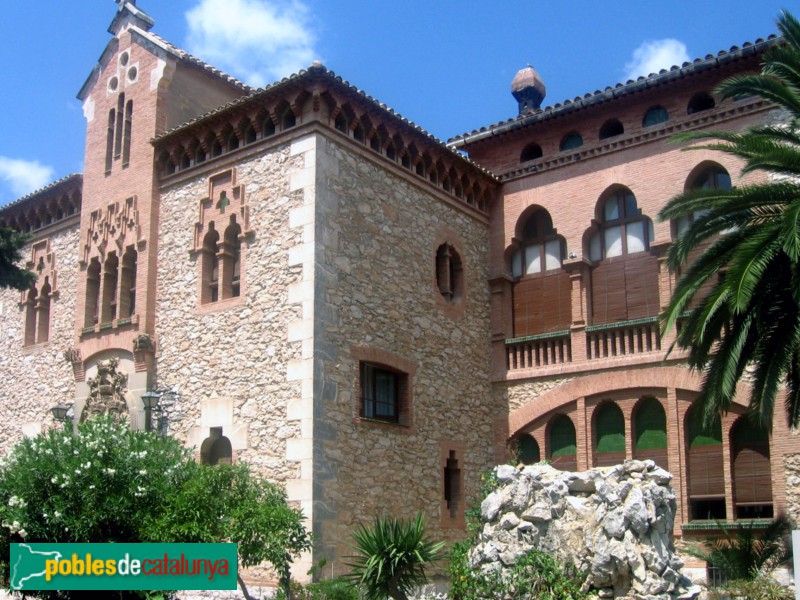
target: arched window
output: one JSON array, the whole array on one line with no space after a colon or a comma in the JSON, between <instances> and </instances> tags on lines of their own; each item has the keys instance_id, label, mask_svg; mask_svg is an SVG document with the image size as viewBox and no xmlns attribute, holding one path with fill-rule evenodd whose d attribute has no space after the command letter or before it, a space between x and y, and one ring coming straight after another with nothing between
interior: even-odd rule
<instances>
[{"instance_id":1,"label":"arched window","mask_svg":"<svg viewBox=\"0 0 800 600\"><path fill-rule=\"evenodd\" d=\"M109 112L107 130L106 150L105 157L105 172L106 176L112 172L113 159L114 132L116 124L116 111L112 108Z\"/></svg>"},{"instance_id":2,"label":"arched window","mask_svg":"<svg viewBox=\"0 0 800 600\"><path fill-rule=\"evenodd\" d=\"M568 150L577 149L583 145L583 141L582 137L579 133L575 132L571 132L563 137L559 147L560 151L564 151Z\"/></svg>"},{"instance_id":3,"label":"arched window","mask_svg":"<svg viewBox=\"0 0 800 600\"><path fill-rule=\"evenodd\" d=\"M550 425L549 432L549 458L553 466L558 469L568 471L573 471L577 469L577 462L576 453L577 449L575 428L570 418L566 415L559 415L553 419Z\"/></svg>"},{"instance_id":4,"label":"arched window","mask_svg":"<svg viewBox=\"0 0 800 600\"><path fill-rule=\"evenodd\" d=\"M233 219L231 223L225 230L222 252L222 283L221 298L226 299L239 296L241 288L241 239L240 241L241 228Z\"/></svg>"},{"instance_id":5,"label":"arched window","mask_svg":"<svg viewBox=\"0 0 800 600\"><path fill-rule=\"evenodd\" d=\"M613 118L606 121L601 127L599 133L599 139L602 140L624 134L624 128L621 122L617 118Z\"/></svg>"},{"instance_id":6,"label":"arched window","mask_svg":"<svg viewBox=\"0 0 800 600\"><path fill-rule=\"evenodd\" d=\"M87 269L86 293L85 300L85 310L84 327L91 327L97 324L99 319L99 314L100 300L99 296L100 292L101 266L98 257L93 257Z\"/></svg>"},{"instance_id":7,"label":"arched window","mask_svg":"<svg viewBox=\"0 0 800 600\"><path fill-rule=\"evenodd\" d=\"M534 142L531 142L523 148L520 157L520 161L521 163L537 159L542 157L543 155L542 149L540 145Z\"/></svg>"},{"instance_id":8,"label":"arched window","mask_svg":"<svg viewBox=\"0 0 800 600\"><path fill-rule=\"evenodd\" d=\"M651 220L642 213L632 192L626 188L618 188L607 196L602 205L601 226L592 236L590 240L590 258L595 261L623 255L647 251L654 237L653 224Z\"/></svg>"},{"instance_id":9,"label":"arched window","mask_svg":"<svg viewBox=\"0 0 800 600\"><path fill-rule=\"evenodd\" d=\"M136 289L137 267L138 255L133 246L130 246L123 256L121 272L119 307L119 318L129 318L135 314L136 306Z\"/></svg>"},{"instance_id":10,"label":"arched window","mask_svg":"<svg viewBox=\"0 0 800 600\"><path fill-rule=\"evenodd\" d=\"M519 438L519 459L521 463L528 465L534 464L541 461L539 445L533 436L526 434L522 434Z\"/></svg>"},{"instance_id":11,"label":"arched window","mask_svg":"<svg viewBox=\"0 0 800 600\"><path fill-rule=\"evenodd\" d=\"M688 104L687 109L687 114L692 114L715 108L715 100L708 92L702 91L693 95Z\"/></svg>"},{"instance_id":12,"label":"arched window","mask_svg":"<svg viewBox=\"0 0 800 600\"><path fill-rule=\"evenodd\" d=\"M635 196L627 188L618 187L600 199L598 221L589 241L589 257L598 264L592 270L592 324L596 325L656 316L659 310L658 269L657 258L647 251L654 236L652 222L638 207Z\"/></svg>"},{"instance_id":13,"label":"arched window","mask_svg":"<svg viewBox=\"0 0 800 600\"><path fill-rule=\"evenodd\" d=\"M543 209L538 209L526 219L517 234L522 240L511 256L511 270L515 280L513 298L514 324L514 336L518 337L567 330L572 323L571 286L569 274L561 268L566 246L564 239L554 228L549 213Z\"/></svg>"},{"instance_id":14,"label":"arched window","mask_svg":"<svg viewBox=\"0 0 800 600\"><path fill-rule=\"evenodd\" d=\"M125 116L123 136L122 159L122 167L127 168L130 162L132 126L133 101L129 100L125 107Z\"/></svg>"},{"instance_id":15,"label":"arched window","mask_svg":"<svg viewBox=\"0 0 800 600\"><path fill-rule=\"evenodd\" d=\"M731 432L731 451L733 466L734 494L734 503L736 511L736 518L773 518L772 480L770 460L769 435L766 429L755 424L742 417L736 423Z\"/></svg>"},{"instance_id":16,"label":"arched window","mask_svg":"<svg viewBox=\"0 0 800 600\"><path fill-rule=\"evenodd\" d=\"M25 302L25 332L24 345L32 345L36 343L36 326L37 314L36 307L37 305L38 291L36 287L32 286L27 293L27 296Z\"/></svg>"},{"instance_id":17,"label":"arched window","mask_svg":"<svg viewBox=\"0 0 800 600\"><path fill-rule=\"evenodd\" d=\"M702 413L695 405L687 412L685 425L688 460L688 489L690 516L691 520L703 520L718 519L723 520L727 518L725 496L721 423L718 417L710 428L703 428Z\"/></svg>"},{"instance_id":18,"label":"arched window","mask_svg":"<svg viewBox=\"0 0 800 600\"><path fill-rule=\"evenodd\" d=\"M230 441L226 436L222 435L222 427L213 427L210 432L211 435L202 442L200 450L201 458L201 463L213 466L219 464L232 464L232 445Z\"/></svg>"},{"instance_id":19,"label":"arched window","mask_svg":"<svg viewBox=\"0 0 800 600\"><path fill-rule=\"evenodd\" d=\"M44 282L40 291L37 308L37 322L36 343L43 343L49 341L49 325L50 317L51 295L52 289L48 277L44 277Z\"/></svg>"},{"instance_id":20,"label":"arched window","mask_svg":"<svg viewBox=\"0 0 800 600\"><path fill-rule=\"evenodd\" d=\"M659 466L668 470L667 447L666 414L660 401L653 397L648 397L640 401L635 409L633 421L634 433L633 455L635 459L643 460L648 459L652 460Z\"/></svg>"},{"instance_id":21,"label":"arched window","mask_svg":"<svg viewBox=\"0 0 800 600\"><path fill-rule=\"evenodd\" d=\"M594 460L595 466L609 466L622 463L625 459L625 423L623 414L620 408L613 402L606 402L597 409L595 420L595 449Z\"/></svg>"},{"instance_id":22,"label":"arched window","mask_svg":"<svg viewBox=\"0 0 800 600\"><path fill-rule=\"evenodd\" d=\"M202 258L201 304L216 302L219 298L219 264L218 251L219 233L214 229L213 223L209 223L209 230L203 238L203 246L201 252Z\"/></svg>"},{"instance_id":23,"label":"arched window","mask_svg":"<svg viewBox=\"0 0 800 600\"><path fill-rule=\"evenodd\" d=\"M522 242L512 257L512 276L518 277L540 273L560 268L562 264L565 242L563 238L557 234L548 211L540 209L530 216L524 225Z\"/></svg>"},{"instance_id":24,"label":"arched window","mask_svg":"<svg viewBox=\"0 0 800 600\"><path fill-rule=\"evenodd\" d=\"M669 121L668 120L668 112L663 106L657 105L647 110L643 118L642 127L648 127Z\"/></svg>"},{"instance_id":25,"label":"arched window","mask_svg":"<svg viewBox=\"0 0 800 600\"><path fill-rule=\"evenodd\" d=\"M119 261L115 252L108 253L108 255L104 264L103 285L103 295L101 311L101 323L110 323L117 318L117 292Z\"/></svg>"},{"instance_id":26,"label":"arched window","mask_svg":"<svg viewBox=\"0 0 800 600\"><path fill-rule=\"evenodd\" d=\"M724 168L718 165L712 165L702 170L690 179L687 185L687 189L701 189L728 190L732 189L732 184L730 175ZM681 235L688 229L690 224L698 217L702 215L706 211L697 211L692 214L681 217L674 222L673 233L676 238Z\"/></svg>"}]
</instances>

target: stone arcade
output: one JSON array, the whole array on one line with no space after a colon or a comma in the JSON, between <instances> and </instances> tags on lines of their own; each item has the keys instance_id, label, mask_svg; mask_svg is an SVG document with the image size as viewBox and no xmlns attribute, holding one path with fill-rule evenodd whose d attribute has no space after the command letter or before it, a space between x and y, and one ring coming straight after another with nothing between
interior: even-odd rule
<instances>
[{"instance_id":1,"label":"stone arcade","mask_svg":"<svg viewBox=\"0 0 800 600\"><path fill-rule=\"evenodd\" d=\"M257 91L156 36L153 19L131 0L120 0L109 30L111 37L79 92L87 122L85 170L0 208L0 223L33 234L25 253L39 280L25 293L0 291L4 400L0 407L0 427L5 447L50 425L49 408L70 403L77 421L96 410L125 411L136 428L148 423L141 398L149 390L163 395L154 419L208 462L247 461L263 476L284 483L291 500L300 504L316 537L315 549L296 572L325 557L334 573L342 572L353 525L383 512L405 517L422 511L435 537L451 541L465 537L464 508L476 495L479 474L506 460L510 440L527 463L547 458L558 468L580 471L636 458L671 472L675 495L674 536L704 535L716 519L767 518L784 510L797 519L800 475L799 438L777 419L771 434L743 426L744 404L737 404L712 432L699 431L691 409L701 382L676 353L663 361L672 336L659 340L656 320L678 276L664 265L665 251L686 223L655 223L654 216L667 200L687 187L737 184L740 162L710 151L686 153L668 141L673 133L713 127L729 130L781 119L771 107L750 97L721 103L712 92L718 82L735 73L758 69L760 55L778 39L759 40L666 71L544 108L545 83L529 66L512 82L518 115L442 143L319 64Z\"/></svg>"}]
</instances>

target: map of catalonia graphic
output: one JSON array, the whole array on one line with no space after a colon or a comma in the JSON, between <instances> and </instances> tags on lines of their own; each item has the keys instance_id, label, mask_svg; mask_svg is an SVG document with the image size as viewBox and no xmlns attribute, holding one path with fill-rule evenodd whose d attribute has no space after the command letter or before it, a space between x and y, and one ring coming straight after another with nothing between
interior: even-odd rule
<instances>
[{"instance_id":1,"label":"map of catalonia graphic","mask_svg":"<svg viewBox=\"0 0 800 600\"><path fill-rule=\"evenodd\" d=\"M62 554L58 552L46 552L36 551L26 544L18 544L18 556L16 562L11 566L10 577L10 590L24 590L25 582L29 580L41 577L45 578L46 569L45 564L47 560L58 560L62 558Z\"/></svg>"}]
</instances>

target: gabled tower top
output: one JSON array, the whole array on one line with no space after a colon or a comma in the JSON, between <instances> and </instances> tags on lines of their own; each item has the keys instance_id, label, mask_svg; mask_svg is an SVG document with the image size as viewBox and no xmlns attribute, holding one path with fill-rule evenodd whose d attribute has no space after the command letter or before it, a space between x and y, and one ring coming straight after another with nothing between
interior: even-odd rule
<instances>
[{"instance_id":1,"label":"gabled tower top","mask_svg":"<svg viewBox=\"0 0 800 600\"><path fill-rule=\"evenodd\" d=\"M117 12L108 29L109 33L116 36L120 31L128 29L131 26L135 26L145 31L149 31L154 24L154 20L145 12L136 7L136 0L115 0L118 5Z\"/></svg>"}]
</instances>

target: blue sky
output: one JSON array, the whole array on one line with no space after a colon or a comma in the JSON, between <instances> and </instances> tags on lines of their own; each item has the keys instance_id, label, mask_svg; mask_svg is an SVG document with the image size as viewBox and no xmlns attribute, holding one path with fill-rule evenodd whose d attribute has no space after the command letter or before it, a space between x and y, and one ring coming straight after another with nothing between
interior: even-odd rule
<instances>
[{"instance_id":1,"label":"blue sky","mask_svg":"<svg viewBox=\"0 0 800 600\"><path fill-rule=\"evenodd\" d=\"M537 69L548 88L544 105L553 104L683 60L704 56L775 32L774 21L783 7L800 12L795 5L769 0L664 0L660 2L637 0L550 2L499 0L368 2L349 0L138 0L137 6L155 18L154 32L210 63L254 85L263 85L320 59L331 70L443 140L516 115L516 106L508 87L517 70L529 63ZM106 30L116 10L115 0L3 0L3 17L0 21L0 75L4 89L0 102L0 206L83 167L85 121L80 103L75 97L110 37Z\"/></svg>"}]
</instances>

